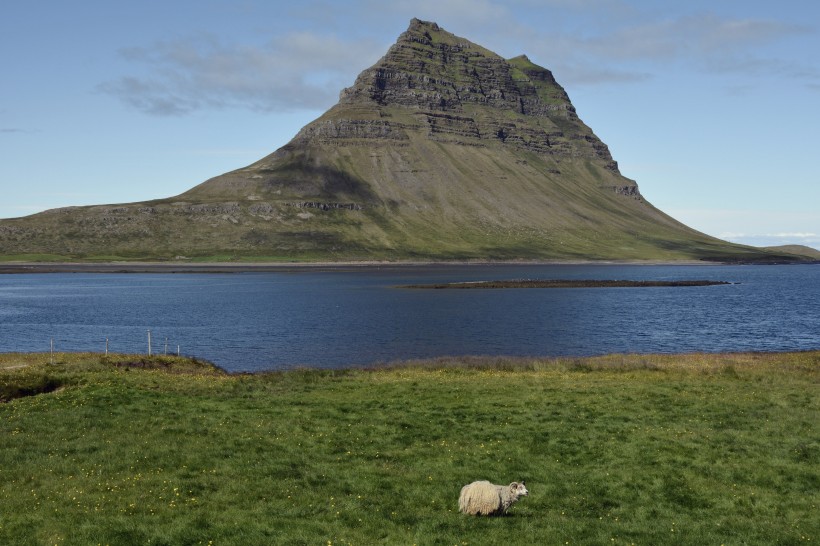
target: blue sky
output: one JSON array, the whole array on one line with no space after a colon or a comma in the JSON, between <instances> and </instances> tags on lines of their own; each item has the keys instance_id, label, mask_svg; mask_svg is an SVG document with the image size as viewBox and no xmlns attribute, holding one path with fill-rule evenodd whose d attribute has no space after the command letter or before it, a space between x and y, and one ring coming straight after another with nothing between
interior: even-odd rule
<instances>
[{"instance_id":1,"label":"blue sky","mask_svg":"<svg viewBox=\"0 0 820 546\"><path fill-rule=\"evenodd\" d=\"M414 17L437 22L446 29L509 58L523 53L554 72L584 120L608 144L624 175L637 181L645 197L656 206L698 230L733 241L759 245L797 243L820 248L820 152L820 4L810 0L662 2L643 0L375 0L282 2L254 0L144 0L140 2L4 0L0 29L0 218L20 216L59 206L128 202L175 195L211 177L251 163L286 143L299 129L335 103L342 88L351 85L359 72L376 62Z\"/></svg>"}]
</instances>

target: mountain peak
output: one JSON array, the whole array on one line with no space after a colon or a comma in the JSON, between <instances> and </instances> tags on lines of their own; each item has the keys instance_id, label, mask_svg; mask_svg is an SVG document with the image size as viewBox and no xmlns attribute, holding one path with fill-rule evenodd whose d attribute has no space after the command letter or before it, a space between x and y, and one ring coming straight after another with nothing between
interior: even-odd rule
<instances>
[{"instance_id":1,"label":"mountain peak","mask_svg":"<svg viewBox=\"0 0 820 546\"><path fill-rule=\"evenodd\" d=\"M441 30L438 24L434 22L421 20L417 18L412 18L408 27L408 31L416 30L422 28L428 28L435 31Z\"/></svg>"},{"instance_id":2,"label":"mountain peak","mask_svg":"<svg viewBox=\"0 0 820 546\"><path fill-rule=\"evenodd\" d=\"M413 18L407 30L399 36L391 50L412 44L429 47L435 50L449 50L460 51L468 49L480 56L486 55L496 57L496 54L461 37L455 35L447 31L434 22ZM423 51L428 54L431 51Z\"/></svg>"},{"instance_id":3,"label":"mountain peak","mask_svg":"<svg viewBox=\"0 0 820 546\"><path fill-rule=\"evenodd\" d=\"M555 80L550 71L535 64L525 55L506 60L492 51L449 32L432 22L413 19L407 29L376 64L360 73L353 86L341 91L339 104L300 132L296 139L301 142L313 140L342 142L362 139L363 131L396 140L408 140L410 126L425 131L430 140L476 146L503 145L555 158L587 158L616 173L618 169L607 148L578 117L565 91Z\"/></svg>"}]
</instances>

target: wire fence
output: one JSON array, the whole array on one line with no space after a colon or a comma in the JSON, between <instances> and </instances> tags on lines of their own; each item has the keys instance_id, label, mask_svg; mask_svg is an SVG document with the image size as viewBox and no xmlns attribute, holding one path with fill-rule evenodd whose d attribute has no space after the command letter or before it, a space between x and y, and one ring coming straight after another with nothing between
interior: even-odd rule
<instances>
[{"instance_id":1,"label":"wire fence","mask_svg":"<svg viewBox=\"0 0 820 546\"><path fill-rule=\"evenodd\" d=\"M106 337L100 341L97 347L85 345L80 348L69 339L50 337L48 344L48 351L50 355L50 362L54 364L54 354L59 353L73 353L86 352L99 353L107 356L111 353L128 354L143 354L149 356L170 356L196 358L194 354L182 353L182 345L166 336L158 337L148 328L142 342L132 339L125 340L121 337L112 342L112 338ZM68 345L69 349L62 349ZM35 349L31 352L40 352Z\"/></svg>"}]
</instances>

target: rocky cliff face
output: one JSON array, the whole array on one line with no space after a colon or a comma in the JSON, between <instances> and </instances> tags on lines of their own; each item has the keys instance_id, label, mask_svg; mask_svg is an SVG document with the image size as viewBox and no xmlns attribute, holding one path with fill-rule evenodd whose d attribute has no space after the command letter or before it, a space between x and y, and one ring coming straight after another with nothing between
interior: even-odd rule
<instances>
[{"instance_id":1,"label":"rocky cliff face","mask_svg":"<svg viewBox=\"0 0 820 546\"><path fill-rule=\"evenodd\" d=\"M75 258L89 257L159 259L179 257L318 260L397 259L723 259L756 259L757 251L716 240L687 228L647 203L633 181L622 176L606 145L580 120L568 96L549 71L522 56L507 60L430 22L415 19L380 61L360 74L352 86L342 91L337 105L301 130L289 143L252 165L215 177L179 196L142 203L62 209L0 223L0 254L33 254Z\"/></svg>"},{"instance_id":2,"label":"rocky cliff face","mask_svg":"<svg viewBox=\"0 0 820 546\"><path fill-rule=\"evenodd\" d=\"M565 91L555 80L550 71L533 63L524 55L507 60L477 45L442 30L437 24L413 19L410 26L377 64L361 73L353 86L342 90L336 116L308 125L296 138L301 143L319 142L339 145L364 139L408 140L408 131L423 131L430 139L465 145L482 146L489 142L500 142L507 146L542 154L604 161L609 169L619 172L607 148L578 117ZM401 107L411 115L411 123L391 121L390 111ZM360 116L363 110L370 112L375 119L359 119L341 114Z\"/></svg>"}]
</instances>

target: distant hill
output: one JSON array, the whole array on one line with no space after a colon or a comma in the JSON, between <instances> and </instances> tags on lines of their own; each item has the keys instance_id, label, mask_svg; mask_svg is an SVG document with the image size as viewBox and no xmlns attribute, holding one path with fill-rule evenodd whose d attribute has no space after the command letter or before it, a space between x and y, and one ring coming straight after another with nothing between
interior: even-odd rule
<instances>
[{"instance_id":1,"label":"distant hill","mask_svg":"<svg viewBox=\"0 0 820 546\"><path fill-rule=\"evenodd\" d=\"M820 250L804 245L781 245L779 246L768 246L763 248L767 251L778 253L787 253L810 258L814 260L820 260Z\"/></svg>"},{"instance_id":2,"label":"distant hill","mask_svg":"<svg viewBox=\"0 0 820 546\"><path fill-rule=\"evenodd\" d=\"M338 104L301 130L289 143L256 163L211 179L178 196L141 203L64 208L0 222L0 254L8 258L58 259L341 260L499 260L520 259L778 261L800 261L795 254L732 244L694 231L647 203L634 181L622 176L606 145L580 120L567 94L548 70L521 56L507 60L430 22L415 19L380 61L360 74L352 87L342 90Z\"/></svg>"}]
</instances>

